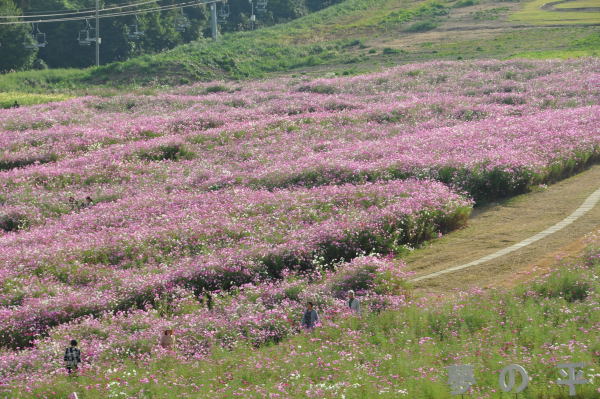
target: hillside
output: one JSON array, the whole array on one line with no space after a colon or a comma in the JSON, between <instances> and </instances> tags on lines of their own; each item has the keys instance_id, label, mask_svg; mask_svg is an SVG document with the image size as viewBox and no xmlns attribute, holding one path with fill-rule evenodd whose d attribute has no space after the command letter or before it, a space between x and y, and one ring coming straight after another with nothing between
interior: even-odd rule
<instances>
[{"instance_id":1,"label":"hillside","mask_svg":"<svg viewBox=\"0 0 600 399\"><path fill-rule=\"evenodd\" d=\"M295 71L303 73L315 70L347 75L402 63L436 59L508 58L523 57L532 58L567 57L597 54L600 44L600 13L593 7L577 7L578 1L565 3L546 10L540 1L462 0L447 1L393 0L347 0L341 3L293 21L260 30L223 35L219 43L203 40L154 55L148 55L104 66L96 69L35 71L9 74L0 77L0 91L20 91L61 90L93 86L185 84L195 80L254 78L270 73Z\"/></svg>"},{"instance_id":2,"label":"hillside","mask_svg":"<svg viewBox=\"0 0 600 399\"><path fill-rule=\"evenodd\" d=\"M347 309L346 290L356 289L367 315L389 310L397 317L413 303L407 280L419 265L406 264L410 251L465 226L475 204L477 213L485 205L537 189L585 170L600 159L598 59L416 62L365 75L335 78L280 77L262 81L200 83L170 89L156 95L123 94L110 97L87 96L49 104L0 110L0 392L10 397L65 397L43 389L65 380L59 349L70 338L77 337L84 352L83 385L65 384L90 392L81 397L107 397L131 365L146 372L154 363L175 362L174 370L196 369L235 348L258 348L284 342L302 332L298 317L307 301L314 301L325 323L355 323ZM554 306L581 300L578 313L593 308L597 284L592 284L593 275L568 270L566 276L540 284L536 298L523 302L542 317L547 298ZM161 329L175 328L178 336L177 356L156 345ZM473 335L495 320L494 312L465 326ZM439 323L418 324L414 334L428 342ZM144 377L127 389L131 396L144 398ZM84 384L98 374L111 383L100 387ZM586 348L576 353L581 359L596 356ZM541 334L535 352L554 332ZM551 367L534 363L547 377ZM568 209L568 201L555 201L557 208ZM24 383L40 395L19 390ZM583 186L573 196L585 195L589 187ZM570 335L576 334L576 322L569 324ZM572 297L562 299L563 285ZM164 388L158 397L173 397ZM550 224L555 214L543 215Z\"/></svg>"},{"instance_id":3,"label":"hillside","mask_svg":"<svg viewBox=\"0 0 600 399\"><path fill-rule=\"evenodd\" d=\"M452 397L449 366L472 364L474 382L463 392L470 397L500 399L514 396L500 391L497 374L504 367L516 363L527 369L529 386L519 399L565 399L571 396L561 382L565 363L577 363L576 398L599 398L600 333L600 15L596 0L544 1L455 0L349 0L288 23L254 31L224 35L219 42L200 41L157 54L91 69L30 71L0 76L0 396L15 399L345 398L444 399ZM73 338L83 353L78 367L66 370L63 353ZM360 301L360 312L349 302L351 289ZM162 341L167 331L174 331L175 341ZM487 261L468 268L461 267L488 257Z\"/></svg>"}]
</instances>

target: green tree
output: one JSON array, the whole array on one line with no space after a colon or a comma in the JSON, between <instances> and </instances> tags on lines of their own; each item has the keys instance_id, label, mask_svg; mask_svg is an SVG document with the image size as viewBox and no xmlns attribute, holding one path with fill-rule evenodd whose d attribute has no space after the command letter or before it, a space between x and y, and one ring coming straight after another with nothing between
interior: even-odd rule
<instances>
[{"instance_id":1,"label":"green tree","mask_svg":"<svg viewBox=\"0 0 600 399\"><path fill-rule=\"evenodd\" d=\"M105 18L100 19L100 34L102 41L100 52L100 60L101 64L128 59L131 56L162 51L183 43L198 39L202 35L202 31L207 25L207 13L204 6L186 8L185 12L191 23L191 27L180 33L175 28L175 20L182 12L178 9L160 12L139 13L137 20L133 15ZM86 21L73 21L69 22L49 23L41 25L48 38L48 46L40 50L39 55L50 67L85 67L93 65L95 61L95 44L81 46L77 40L79 31L86 31ZM95 5L95 0L28 0L26 11L32 12L59 10L92 9ZM100 8L123 5L123 0L100 0ZM145 34L138 38L132 38L127 35L136 21L140 30ZM146 4L144 8L149 9L155 8L160 5L169 5L167 0L158 1ZM95 19L90 17L89 22L93 30L95 27Z\"/></svg>"},{"instance_id":2,"label":"green tree","mask_svg":"<svg viewBox=\"0 0 600 399\"><path fill-rule=\"evenodd\" d=\"M25 42L32 42L30 35L30 29L28 25L0 25L0 72L6 72L12 70L18 70L27 69L31 67L36 57L37 49L28 49L22 44ZM8 16L15 15L21 15L21 11L12 0L0 0L0 15ZM3 18L1 22L12 22L17 21Z\"/></svg>"}]
</instances>

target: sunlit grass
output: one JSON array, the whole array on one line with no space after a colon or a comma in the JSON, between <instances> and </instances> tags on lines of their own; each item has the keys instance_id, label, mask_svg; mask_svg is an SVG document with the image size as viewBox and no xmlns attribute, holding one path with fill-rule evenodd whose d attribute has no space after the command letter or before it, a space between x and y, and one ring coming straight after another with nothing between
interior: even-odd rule
<instances>
[{"instance_id":1,"label":"sunlit grass","mask_svg":"<svg viewBox=\"0 0 600 399\"><path fill-rule=\"evenodd\" d=\"M558 4L553 7L556 9L564 9L577 8L594 7L599 8L600 6L600 2L597 0L574 0L576 1L571 1L564 3Z\"/></svg>"},{"instance_id":2,"label":"sunlit grass","mask_svg":"<svg viewBox=\"0 0 600 399\"><path fill-rule=\"evenodd\" d=\"M523 4L523 8L514 14L509 18L514 21L526 22L534 24L565 24L563 25L600 23L600 12L590 11L589 12L583 11L564 12L548 10L544 10L541 8L551 0L532 0ZM580 5L579 3L585 4L589 3L596 7L598 6L598 2L593 0L581 0L583 1L571 2L562 4L562 8L569 8L592 7L591 5Z\"/></svg>"},{"instance_id":3,"label":"sunlit grass","mask_svg":"<svg viewBox=\"0 0 600 399\"><path fill-rule=\"evenodd\" d=\"M20 106L32 105L45 103L58 101L62 101L69 98L69 95L59 94L40 94L17 92L0 92L0 108L8 108L12 106L16 103Z\"/></svg>"},{"instance_id":4,"label":"sunlit grass","mask_svg":"<svg viewBox=\"0 0 600 399\"><path fill-rule=\"evenodd\" d=\"M546 59L564 59L584 57L591 56L600 56L600 50L567 50L563 51L559 50L552 50L550 51L534 51L518 53L512 56L508 58Z\"/></svg>"},{"instance_id":5,"label":"sunlit grass","mask_svg":"<svg viewBox=\"0 0 600 399\"><path fill-rule=\"evenodd\" d=\"M559 377L557 364L570 361L586 363L586 378L592 378L591 384L577 386L578 398L597 397L597 382L593 376L598 365L599 335L594 326L600 315L597 305L599 284L597 280L598 267L564 267L536 283L519 287L511 292L469 293L452 300L417 302L400 310L366 314L361 318L351 318L290 339L277 345L255 349L242 345L228 349L215 349L209 359L185 365L173 357L147 361L122 360L87 372L77 378L57 377L51 385L36 388L32 393L14 397L35 398L62 398L75 391L83 398L126 397L171 398L201 397L222 398L240 397L247 398L277 397L286 398L397 398L402 397L435 399L450 397L445 367L454 364L472 364L475 368L476 384L470 393L473 397L492 398L507 397L498 390L498 371L511 363L520 364L527 370L531 379L529 386L519 397L524 399L567 398L569 394L554 384Z\"/></svg>"}]
</instances>

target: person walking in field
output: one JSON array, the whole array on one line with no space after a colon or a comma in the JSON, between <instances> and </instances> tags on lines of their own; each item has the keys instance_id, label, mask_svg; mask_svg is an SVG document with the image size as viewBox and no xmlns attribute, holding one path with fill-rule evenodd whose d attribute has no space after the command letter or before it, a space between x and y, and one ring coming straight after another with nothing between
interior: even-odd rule
<instances>
[{"instance_id":1,"label":"person walking in field","mask_svg":"<svg viewBox=\"0 0 600 399\"><path fill-rule=\"evenodd\" d=\"M64 356L64 360L67 371L70 375L74 370L76 371L80 362L81 364L81 354L80 349L76 347L78 344L76 340L70 340L70 346L66 348Z\"/></svg>"},{"instance_id":2,"label":"person walking in field","mask_svg":"<svg viewBox=\"0 0 600 399\"><path fill-rule=\"evenodd\" d=\"M355 297L355 293L353 290L349 290L348 293L348 304L349 308L358 314L360 314L360 301Z\"/></svg>"},{"instance_id":3,"label":"person walking in field","mask_svg":"<svg viewBox=\"0 0 600 399\"><path fill-rule=\"evenodd\" d=\"M160 340L160 346L164 349L170 350L173 349L175 343L175 339L173 335L174 333L173 329L165 329L161 335Z\"/></svg>"},{"instance_id":4,"label":"person walking in field","mask_svg":"<svg viewBox=\"0 0 600 399\"><path fill-rule=\"evenodd\" d=\"M302 321L302 326L307 329L313 329L316 325L316 324L319 320L318 314L317 314L316 310L313 309L314 305L312 302L308 302L306 311L304 313Z\"/></svg>"}]
</instances>

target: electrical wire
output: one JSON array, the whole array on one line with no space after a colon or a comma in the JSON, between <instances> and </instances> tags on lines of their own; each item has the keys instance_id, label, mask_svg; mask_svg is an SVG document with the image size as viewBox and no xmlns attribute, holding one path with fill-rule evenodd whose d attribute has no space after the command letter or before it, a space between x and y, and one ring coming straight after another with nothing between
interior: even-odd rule
<instances>
[{"instance_id":1,"label":"electrical wire","mask_svg":"<svg viewBox=\"0 0 600 399\"><path fill-rule=\"evenodd\" d=\"M98 18L100 19L118 17L135 15L140 14L152 13L171 10L179 8L187 8L205 4L220 2L225 0L195 0L187 3L181 3L151 8L127 11L118 13L100 14ZM0 25L18 25L36 23L64 22L73 21L82 21L95 18L95 12L89 15L78 17L73 17L53 19L47 19L23 21L0 22Z\"/></svg>"},{"instance_id":2,"label":"electrical wire","mask_svg":"<svg viewBox=\"0 0 600 399\"><path fill-rule=\"evenodd\" d=\"M88 8L68 9L64 9L44 10L30 11L20 16L21 17L27 15L33 15L47 13L66 13L74 11L86 11L95 10L95 7L90 7ZM160 0L155 0L158 1L162 1Z\"/></svg>"},{"instance_id":3,"label":"electrical wire","mask_svg":"<svg viewBox=\"0 0 600 399\"><path fill-rule=\"evenodd\" d=\"M74 10L68 12L60 13L39 14L31 15L26 14L17 16L6 16L0 15L0 19L4 19L15 18L19 19L22 18L40 18L51 17L68 16L82 14L94 14L96 10L95 8L90 8L92 9ZM148 0L143 2L126 4L118 6L113 6L106 8L99 9L99 12L108 11L119 9L138 7L148 4L155 3L162 0Z\"/></svg>"}]
</instances>

